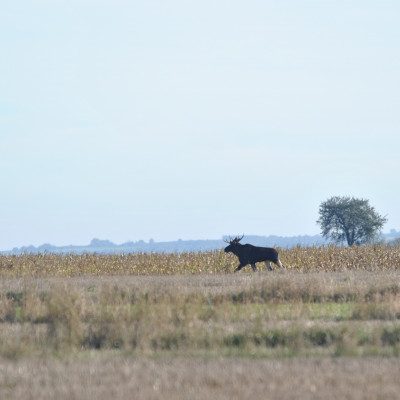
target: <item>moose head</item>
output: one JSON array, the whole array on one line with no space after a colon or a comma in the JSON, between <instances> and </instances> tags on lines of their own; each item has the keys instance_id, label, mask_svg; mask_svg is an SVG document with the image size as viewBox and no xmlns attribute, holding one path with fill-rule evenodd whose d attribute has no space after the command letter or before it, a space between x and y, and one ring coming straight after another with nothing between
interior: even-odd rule
<instances>
[{"instance_id":1,"label":"moose head","mask_svg":"<svg viewBox=\"0 0 400 400\"><path fill-rule=\"evenodd\" d=\"M230 252L234 252L234 249L238 247L238 246L242 246L239 242L243 239L244 235L240 236L242 237L237 236L234 238L232 239L229 235L229 239L224 241L229 244L224 250L224 252L228 253Z\"/></svg>"}]
</instances>

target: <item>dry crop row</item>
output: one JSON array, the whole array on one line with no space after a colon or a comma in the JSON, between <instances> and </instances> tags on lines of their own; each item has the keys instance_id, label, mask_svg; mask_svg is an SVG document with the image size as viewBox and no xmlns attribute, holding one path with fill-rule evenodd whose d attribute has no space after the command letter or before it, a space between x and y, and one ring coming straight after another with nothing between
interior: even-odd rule
<instances>
[{"instance_id":1,"label":"dry crop row","mask_svg":"<svg viewBox=\"0 0 400 400\"><path fill-rule=\"evenodd\" d=\"M216 251L163 254L151 253L101 255L97 254L84 254L80 255L70 254L63 255L49 254L42 254L4 255L0 256L0 276L13 278L18 277L67 277L89 275L165 275L188 274L219 274L232 273L237 264L236 256L226 254L222 251ZM287 268L304 272L311 271L349 271L354 270L377 271L387 271L400 269L400 246L378 245L357 247L339 247L335 246L321 247L298 247L280 250L282 261ZM260 271L265 268L264 264L259 264Z\"/></svg>"}]
</instances>

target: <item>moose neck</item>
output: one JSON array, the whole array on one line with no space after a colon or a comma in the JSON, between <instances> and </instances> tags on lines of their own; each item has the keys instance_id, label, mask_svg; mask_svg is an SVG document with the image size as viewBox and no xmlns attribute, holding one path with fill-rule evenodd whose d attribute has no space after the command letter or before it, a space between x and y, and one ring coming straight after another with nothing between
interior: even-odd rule
<instances>
[{"instance_id":1,"label":"moose neck","mask_svg":"<svg viewBox=\"0 0 400 400\"><path fill-rule=\"evenodd\" d=\"M236 254L239 252L240 252L240 251L243 246L242 244L238 243L234 245L232 251L235 255Z\"/></svg>"}]
</instances>

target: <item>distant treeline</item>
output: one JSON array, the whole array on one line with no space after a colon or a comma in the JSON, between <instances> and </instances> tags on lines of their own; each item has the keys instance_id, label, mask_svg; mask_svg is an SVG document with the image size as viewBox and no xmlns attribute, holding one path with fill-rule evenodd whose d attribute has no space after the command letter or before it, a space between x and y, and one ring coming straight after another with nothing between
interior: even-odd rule
<instances>
[{"instance_id":1,"label":"distant treeline","mask_svg":"<svg viewBox=\"0 0 400 400\"><path fill-rule=\"evenodd\" d=\"M164 252L170 253L177 252L185 252L215 250L224 248L226 244L223 239L211 240L181 240L166 242L157 242L151 239L147 242L140 240L136 242L128 242L121 244L116 244L108 240L93 239L88 245L79 246L75 245L63 246L56 246L49 244L44 244L38 247L32 246L26 246L19 248L15 248L10 251L2 252L10 254L33 253L73 253L77 254L88 253L111 254L116 253L157 252L159 253ZM327 243L320 235L312 236L282 237L278 236L244 236L243 243L249 243L260 246L292 247L298 245L304 246L313 245L321 245Z\"/></svg>"},{"instance_id":2,"label":"distant treeline","mask_svg":"<svg viewBox=\"0 0 400 400\"><path fill-rule=\"evenodd\" d=\"M15 248L9 251L3 251L2 254L45 253L73 253L77 254L88 253L108 254L135 253L141 252L146 253L157 252L155 253L193 252L223 249L226 245L224 236L222 239L212 240L181 240L166 242L156 242L151 239L147 242L142 240L135 242L127 242L119 245L107 240L94 239L87 245L79 246L75 245L63 246L56 246L49 244L44 244L38 247L32 246L26 246L19 248ZM297 246L319 246L329 244L322 236L318 235L311 236L307 235L290 237L272 236L260 236L250 235L244 237L243 243L248 243L259 246L290 248ZM400 233L392 229L390 233L381 235L381 240L389 242L400 237Z\"/></svg>"}]
</instances>

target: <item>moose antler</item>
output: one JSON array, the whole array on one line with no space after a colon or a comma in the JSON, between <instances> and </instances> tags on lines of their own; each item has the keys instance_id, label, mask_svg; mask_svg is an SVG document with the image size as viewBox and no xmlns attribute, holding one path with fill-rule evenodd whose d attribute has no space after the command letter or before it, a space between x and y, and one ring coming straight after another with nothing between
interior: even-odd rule
<instances>
[{"instance_id":1,"label":"moose antler","mask_svg":"<svg viewBox=\"0 0 400 400\"><path fill-rule=\"evenodd\" d=\"M236 237L232 239L230 235L228 240L224 239L225 242L231 244L237 244L243 239L244 235L244 233L241 237L237 236Z\"/></svg>"},{"instance_id":2,"label":"moose antler","mask_svg":"<svg viewBox=\"0 0 400 400\"><path fill-rule=\"evenodd\" d=\"M237 236L234 240L237 244L238 243L243 239L244 235L244 233L241 237Z\"/></svg>"}]
</instances>

